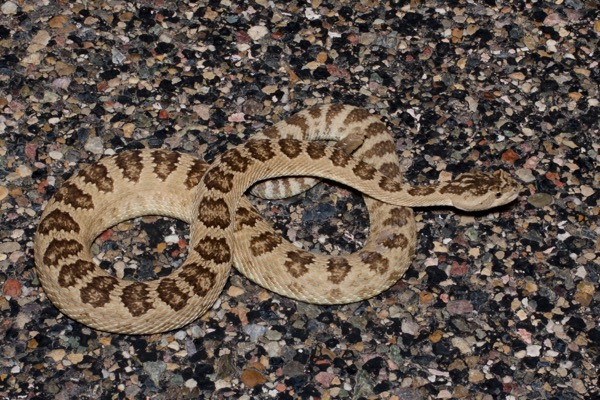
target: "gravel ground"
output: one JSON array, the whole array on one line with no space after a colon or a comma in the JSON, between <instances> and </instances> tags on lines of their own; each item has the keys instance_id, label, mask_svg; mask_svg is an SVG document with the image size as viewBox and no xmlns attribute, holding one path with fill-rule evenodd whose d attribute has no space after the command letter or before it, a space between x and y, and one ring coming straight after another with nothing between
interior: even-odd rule
<instances>
[{"instance_id":1,"label":"gravel ground","mask_svg":"<svg viewBox=\"0 0 600 400\"><path fill-rule=\"evenodd\" d=\"M0 398L13 399L446 399L598 399L600 351L600 257L599 90L598 41L600 18L597 0L377 1L373 0L251 1L55 1L9 0L0 5L0 283L4 294L0 299ZM490 213L467 214L444 208L416 210L419 232L417 254L408 272L393 288L375 298L346 306L316 306L285 299L253 284L234 271L215 308L198 321L178 331L160 335L132 336L101 333L64 317L47 299L34 272L33 237L42 209L55 190L79 168L117 150L145 147L170 149L204 156L207 160L299 110L320 103L346 103L361 106L381 115L394 133L407 182L429 183L469 169L507 170L526 187L517 202ZM356 250L368 234L368 218L359 195L348 189L322 183L306 194L278 202L253 201L285 236L314 250L337 255ZM93 249L105 266L117 256L138 266L136 276L143 278L183 260L188 226L173 220L147 217L121 224L98 239Z\"/></svg>"}]
</instances>

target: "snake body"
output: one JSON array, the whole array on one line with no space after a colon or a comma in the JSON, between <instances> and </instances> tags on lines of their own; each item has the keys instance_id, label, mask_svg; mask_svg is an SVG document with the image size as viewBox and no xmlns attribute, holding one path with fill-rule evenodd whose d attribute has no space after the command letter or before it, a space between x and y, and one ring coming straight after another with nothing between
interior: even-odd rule
<instances>
[{"instance_id":1,"label":"snake body","mask_svg":"<svg viewBox=\"0 0 600 400\"><path fill-rule=\"evenodd\" d=\"M516 198L520 186L504 172L463 174L448 182L427 186L411 186L401 183L392 140L383 138L385 125L363 110L347 106L325 106L308 110L264 131L262 138L255 138L224 153L211 165L189 155L161 150L137 150L106 157L82 170L64 183L47 205L42 215L34 245L37 273L48 297L65 315L99 330L132 334L145 334L177 329L198 318L214 303L225 285L232 263L246 276L267 288L299 300L327 304L356 301L376 295L397 281L408 267L415 248L416 238L412 206L450 205L466 210L481 210L508 203ZM331 179L366 193L372 226L370 238L361 250L347 257L322 257L298 249L279 237L242 195L257 182L279 177L301 177L305 176ZM121 280L109 274L93 263L90 248L92 242L102 231L119 222L142 215L162 215L180 219L190 224L189 256L183 264L166 277L144 282ZM263 184L253 190L266 195L302 190L315 182L286 180ZM342 132L339 146L329 146L319 141L305 141L316 126L319 132ZM346 151L356 148L356 143L362 144L353 157Z\"/></svg>"}]
</instances>

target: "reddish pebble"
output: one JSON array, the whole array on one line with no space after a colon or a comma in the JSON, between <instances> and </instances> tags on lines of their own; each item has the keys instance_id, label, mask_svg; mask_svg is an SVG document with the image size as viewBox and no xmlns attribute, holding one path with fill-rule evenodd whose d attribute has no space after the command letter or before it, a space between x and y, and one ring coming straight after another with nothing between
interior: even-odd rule
<instances>
[{"instance_id":1,"label":"reddish pebble","mask_svg":"<svg viewBox=\"0 0 600 400\"><path fill-rule=\"evenodd\" d=\"M502 155L502 160L507 162L514 163L515 161L520 159L519 155L514 151L511 149L507 149Z\"/></svg>"},{"instance_id":2,"label":"reddish pebble","mask_svg":"<svg viewBox=\"0 0 600 400\"><path fill-rule=\"evenodd\" d=\"M102 241L106 241L107 240L111 237L113 232L112 229L108 229L99 235L99 237Z\"/></svg>"},{"instance_id":3,"label":"reddish pebble","mask_svg":"<svg viewBox=\"0 0 600 400\"><path fill-rule=\"evenodd\" d=\"M458 262L453 262L451 267L450 274L452 276L464 276L468 271L468 267L466 263L463 263L459 264Z\"/></svg>"},{"instance_id":4,"label":"reddish pebble","mask_svg":"<svg viewBox=\"0 0 600 400\"><path fill-rule=\"evenodd\" d=\"M466 300L452 300L447 305L447 309L450 314L458 315L469 314L473 312L474 310L472 303Z\"/></svg>"},{"instance_id":5,"label":"reddish pebble","mask_svg":"<svg viewBox=\"0 0 600 400\"><path fill-rule=\"evenodd\" d=\"M5 281L3 288L3 293L5 296L9 296L13 298L15 298L19 297L22 293L22 287L21 283L17 280L13 278L10 278Z\"/></svg>"},{"instance_id":6,"label":"reddish pebble","mask_svg":"<svg viewBox=\"0 0 600 400\"><path fill-rule=\"evenodd\" d=\"M252 388L258 385L263 384L267 382L267 378L263 374L258 371L254 369L247 369L242 372L241 377L242 382L249 388Z\"/></svg>"},{"instance_id":7,"label":"reddish pebble","mask_svg":"<svg viewBox=\"0 0 600 400\"><path fill-rule=\"evenodd\" d=\"M315 380L324 388L329 388L335 376L334 374L323 371L321 372L320 372L315 376Z\"/></svg>"},{"instance_id":8,"label":"reddish pebble","mask_svg":"<svg viewBox=\"0 0 600 400\"><path fill-rule=\"evenodd\" d=\"M168 119L169 117L169 115L167 111L165 110L160 110L159 113L159 119Z\"/></svg>"}]
</instances>

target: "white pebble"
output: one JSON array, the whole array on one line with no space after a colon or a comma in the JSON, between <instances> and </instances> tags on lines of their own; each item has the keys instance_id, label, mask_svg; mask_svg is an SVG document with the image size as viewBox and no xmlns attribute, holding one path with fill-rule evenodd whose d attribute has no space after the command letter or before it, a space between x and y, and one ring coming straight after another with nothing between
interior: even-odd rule
<instances>
[{"instance_id":1,"label":"white pebble","mask_svg":"<svg viewBox=\"0 0 600 400\"><path fill-rule=\"evenodd\" d=\"M540 356L541 345L530 345L526 347L527 355L528 356L532 357L536 357Z\"/></svg>"},{"instance_id":2,"label":"white pebble","mask_svg":"<svg viewBox=\"0 0 600 400\"><path fill-rule=\"evenodd\" d=\"M249 29L248 31L248 35L255 41L256 41L262 38L268 34L269 32L268 28L267 27L258 25L259 26L254 26Z\"/></svg>"},{"instance_id":3,"label":"white pebble","mask_svg":"<svg viewBox=\"0 0 600 400\"><path fill-rule=\"evenodd\" d=\"M63 158L63 154L61 152L57 151L51 151L48 153L51 158L55 160L61 160Z\"/></svg>"},{"instance_id":4,"label":"white pebble","mask_svg":"<svg viewBox=\"0 0 600 400\"><path fill-rule=\"evenodd\" d=\"M185 386L190 389L197 387L197 381L191 378L185 382Z\"/></svg>"},{"instance_id":5,"label":"white pebble","mask_svg":"<svg viewBox=\"0 0 600 400\"><path fill-rule=\"evenodd\" d=\"M3 14L10 15L15 14L17 11L18 7L15 3L8 1L2 5L0 9L1 10Z\"/></svg>"},{"instance_id":6,"label":"white pebble","mask_svg":"<svg viewBox=\"0 0 600 400\"><path fill-rule=\"evenodd\" d=\"M101 154L103 150L103 142L101 138L97 137L91 137L93 138L89 138L84 147L86 151L88 151L94 154Z\"/></svg>"}]
</instances>

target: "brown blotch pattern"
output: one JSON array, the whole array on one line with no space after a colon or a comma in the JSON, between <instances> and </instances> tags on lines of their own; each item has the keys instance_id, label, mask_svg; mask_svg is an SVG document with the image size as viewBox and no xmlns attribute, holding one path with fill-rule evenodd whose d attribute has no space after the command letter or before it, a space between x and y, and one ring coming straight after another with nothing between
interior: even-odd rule
<instances>
[{"instance_id":1,"label":"brown blotch pattern","mask_svg":"<svg viewBox=\"0 0 600 400\"><path fill-rule=\"evenodd\" d=\"M215 238L208 236L203 238L202 238L194 248L194 250L205 260L221 264L231 262L231 252L229 246L224 238Z\"/></svg>"},{"instance_id":2,"label":"brown blotch pattern","mask_svg":"<svg viewBox=\"0 0 600 400\"><path fill-rule=\"evenodd\" d=\"M353 169L354 174L360 178L364 180L372 180L376 173L377 172L375 168L369 164L363 161L359 161Z\"/></svg>"},{"instance_id":3,"label":"brown blotch pattern","mask_svg":"<svg viewBox=\"0 0 600 400\"><path fill-rule=\"evenodd\" d=\"M343 150L339 148L334 148L330 157L332 164L337 167L344 167L350 162L351 158L351 156Z\"/></svg>"},{"instance_id":4,"label":"brown blotch pattern","mask_svg":"<svg viewBox=\"0 0 600 400\"><path fill-rule=\"evenodd\" d=\"M189 171L188 171L186 179L184 183L187 189L191 189L199 184L200 180L204 175L209 168L209 164L201 160L195 160L192 164Z\"/></svg>"},{"instance_id":5,"label":"brown blotch pattern","mask_svg":"<svg viewBox=\"0 0 600 400\"><path fill-rule=\"evenodd\" d=\"M469 192L475 196L482 196L491 191L501 191L503 185L501 179L494 175L483 173L472 172L474 173L464 173L455 178L454 180L442 185L440 189L440 193L446 194L453 194L460 195Z\"/></svg>"},{"instance_id":6,"label":"brown blotch pattern","mask_svg":"<svg viewBox=\"0 0 600 400\"><path fill-rule=\"evenodd\" d=\"M386 272L389 268L389 261L379 253L371 252L361 252L360 257L363 262L369 265L369 269L377 273L382 274Z\"/></svg>"},{"instance_id":7,"label":"brown blotch pattern","mask_svg":"<svg viewBox=\"0 0 600 400\"><path fill-rule=\"evenodd\" d=\"M366 129L366 138L370 138L381 134L386 132L388 130L387 129L386 125L382 122L377 121L379 122L374 122L370 124L369 125Z\"/></svg>"},{"instance_id":8,"label":"brown blotch pattern","mask_svg":"<svg viewBox=\"0 0 600 400\"><path fill-rule=\"evenodd\" d=\"M236 215L235 226L236 230L240 230L244 226L254 227L259 220L261 219L260 215L251 209L245 208L238 208Z\"/></svg>"},{"instance_id":9,"label":"brown blotch pattern","mask_svg":"<svg viewBox=\"0 0 600 400\"><path fill-rule=\"evenodd\" d=\"M233 149L223 154L222 159L221 157L221 162L228 166L232 170L238 172L245 172L250 164L251 164L251 160L243 156L237 149Z\"/></svg>"},{"instance_id":10,"label":"brown blotch pattern","mask_svg":"<svg viewBox=\"0 0 600 400\"><path fill-rule=\"evenodd\" d=\"M301 147L297 141L292 141L283 139L278 142L281 152L285 154L288 158L293 159L297 157L302 152L302 148Z\"/></svg>"},{"instance_id":11,"label":"brown blotch pattern","mask_svg":"<svg viewBox=\"0 0 600 400\"><path fill-rule=\"evenodd\" d=\"M346 117L344 121L344 125L349 125L353 123L360 122L361 122L368 118L372 116L370 112L368 110L360 108L356 108L351 111Z\"/></svg>"},{"instance_id":12,"label":"brown blotch pattern","mask_svg":"<svg viewBox=\"0 0 600 400\"><path fill-rule=\"evenodd\" d=\"M132 316L137 317L144 314L148 311L153 308L153 303L147 284L140 282L134 282L125 288L121 296L121 300Z\"/></svg>"},{"instance_id":13,"label":"brown blotch pattern","mask_svg":"<svg viewBox=\"0 0 600 400\"><path fill-rule=\"evenodd\" d=\"M400 227L405 226L408 222L408 218L412 218L412 213L408 208L402 207L398 207L391 210L390 216L383 221L383 226L396 226Z\"/></svg>"},{"instance_id":14,"label":"brown blotch pattern","mask_svg":"<svg viewBox=\"0 0 600 400\"><path fill-rule=\"evenodd\" d=\"M73 286L84 279L84 277L93 273L96 267L92 262L81 260L76 260L75 262L62 266L59 272L58 278L58 282L61 287L69 287Z\"/></svg>"},{"instance_id":15,"label":"brown blotch pattern","mask_svg":"<svg viewBox=\"0 0 600 400\"><path fill-rule=\"evenodd\" d=\"M341 257L333 257L328 260L327 266L327 270L329 274L328 280L335 284L339 284L346 278L348 274L351 270L351 266L345 258Z\"/></svg>"},{"instance_id":16,"label":"brown blotch pattern","mask_svg":"<svg viewBox=\"0 0 600 400\"><path fill-rule=\"evenodd\" d=\"M364 159L368 159L374 157L380 157L384 156L388 154L395 154L396 151L394 143L391 141L386 140L386 141L379 142L375 144L368 150L363 154Z\"/></svg>"},{"instance_id":17,"label":"brown blotch pattern","mask_svg":"<svg viewBox=\"0 0 600 400\"><path fill-rule=\"evenodd\" d=\"M317 160L324 157L326 154L326 150L325 150L327 146L323 143L314 141L312 141L308 143L307 148L307 152L310 158Z\"/></svg>"},{"instance_id":18,"label":"brown blotch pattern","mask_svg":"<svg viewBox=\"0 0 600 400\"><path fill-rule=\"evenodd\" d=\"M282 241L281 237L270 232L265 232L251 238L250 243L250 248L254 256L257 257L262 255L273 251L276 247L280 245Z\"/></svg>"},{"instance_id":19,"label":"brown blotch pattern","mask_svg":"<svg viewBox=\"0 0 600 400\"><path fill-rule=\"evenodd\" d=\"M230 225L230 214L229 209L226 203L223 199L218 199L214 200L210 199L205 199L199 204L198 211L198 220L202 222L207 228L219 228L224 229Z\"/></svg>"},{"instance_id":20,"label":"brown blotch pattern","mask_svg":"<svg viewBox=\"0 0 600 400\"><path fill-rule=\"evenodd\" d=\"M184 308L188 301L190 297L186 292L182 291L175 280L170 278L164 278L158 286L157 290L159 298L170 307L174 310L178 311Z\"/></svg>"},{"instance_id":21,"label":"brown blotch pattern","mask_svg":"<svg viewBox=\"0 0 600 400\"><path fill-rule=\"evenodd\" d=\"M286 260L284 264L288 271L293 277L297 278L305 274L308 270L307 264L308 265L314 262L315 257L311 254L307 252L299 251L289 251L286 255Z\"/></svg>"},{"instance_id":22,"label":"brown blotch pattern","mask_svg":"<svg viewBox=\"0 0 600 400\"><path fill-rule=\"evenodd\" d=\"M203 180L206 187L210 190L217 190L222 193L227 193L231 191L233 187L233 182L234 176L232 173L226 172L219 166L212 169L205 173Z\"/></svg>"},{"instance_id":23,"label":"brown blotch pattern","mask_svg":"<svg viewBox=\"0 0 600 400\"><path fill-rule=\"evenodd\" d=\"M288 125L292 125L297 127L301 130L303 135L307 135L306 134L309 129L309 127L305 116L301 114L295 114L290 117L285 120L285 121Z\"/></svg>"},{"instance_id":24,"label":"brown blotch pattern","mask_svg":"<svg viewBox=\"0 0 600 400\"><path fill-rule=\"evenodd\" d=\"M180 277L189 285L193 288L194 293L198 296L204 297L215 284L217 276L217 274L209 268L197 263L191 263L181 267Z\"/></svg>"},{"instance_id":25,"label":"brown blotch pattern","mask_svg":"<svg viewBox=\"0 0 600 400\"><path fill-rule=\"evenodd\" d=\"M263 129L262 133L267 137L272 139L276 139L280 137L280 133L278 128L274 126L270 126L268 127Z\"/></svg>"},{"instance_id":26,"label":"brown blotch pattern","mask_svg":"<svg viewBox=\"0 0 600 400\"><path fill-rule=\"evenodd\" d=\"M84 209L94 209L94 204L92 198L92 196L84 192L72 182L65 182L62 186L56 193L54 197L57 201L70 206L77 209L79 208Z\"/></svg>"},{"instance_id":27,"label":"brown blotch pattern","mask_svg":"<svg viewBox=\"0 0 600 400\"><path fill-rule=\"evenodd\" d=\"M127 151L119 154L115 156L115 162L118 167L125 178L133 182L138 182L140 178L141 173L143 169L143 163L142 156L140 151Z\"/></svg>"},{"instance_id":28,"label":"brown blotch pattern","mask_svg":"<svg viewBox=\"0 0 600 400\"><path fill-rule=\"evenodd\" d=\"M109 276L99 276L93 278L87 285L80 290L80 295L82 302L89 304L95 307L101 307L107 304L110 300L110 294L117 285L118 281L115 277Z\"/></svg>"},{"instance_id":29,"label":"brown blotch pattern","mask_svg":"<svg viewBox=\"0 0 600 400\"><path fill-rule=\"evenodd\" d=\"M71 256L77 256L79 252L83 251L83 247L80 243L75 240L71 239L55 239L50 242L44 254L43 260L44 264L49 265L56 265L59 261L67 258Z\"/></svg>"},{"instance_id":30,"label":"brown blotch pattern","mask_svg":"<svg viewBox=\"0 0 600 400\"><path fill-rule=\"evenodd\" d=\"M408 244L408 240L406 236L402 234L394 233L393 233L380 242L383 245L388 248L403 248L407 246Z\"/></svg>"},{"instance_id":31,"label":"brown blotch pattern","mask_svg":"<svg viewBox=\"0 0 600 400\"><path fill-rule=\"evenodd\" d=\"M272 159L275 155L274 151L271 148L269 142L261 140L251 140L246 142L245 146L248 150L254 159L264 162Z\"/></svg>"},{"instance_id":32,"label":"brown blotch pattern","mask_svg":"<svg viewBox=\"0 0 600 400\"><path fill-rule=\"evenodd\" d=\"M436 187L434 186L416 186L409 188L407 191L410 195L415 196L427 196L432 194L436 191Z\"/></svg>"},{"instance_id":33,"label":"brown blotch pattern","mask_svg":"<svg viewBox=\"0 0 600 400\"><path fill-rule=\"evenodd\" d=\"M326 125L330 125L332 121L345 107L345 105L341 104L334 104L330 105L327 111L326 118Z\"/></svg>"},{"instance_id":34,"label":"brown blotch pattern","mask_svg":"<svg viewBox=\"0 0 600 400\"><path fill-rule=\"evenodd\" d=\"M322 109L321 106L316 106L309 108L307 111L312 118L317 119L321 117L321 113Z\"/></svg>"},{"instance_id":35,"label":"brown blotch pattern","mask_svg":"<svg viewBox=\"0 0 600 400\"><path fill-rule=\"evenodd\" d=\"M379 182L379 187L383 190L390 192L396 192L401 190L402 188L402 184L391 179L386 176L382 176Z\"/></svg>"},{"instance_id":36,"label":"brown blotch pattern","mask_svg":"<svg viewBox=\"0 0 600 400\"><path fill-rule=\"evenodd\" d=\"M390 178L396 178L400 176L401 172L400 168L397 163L393 162L387 162L380 165L379 169L381 173Z\"/></svg>"},{"instance_id":37,"label":"brown blotch pattern","mask_svg":"<svg viewBox=\"0 0 600 400\"><path fill-rule=\"evenodd\" d=\"M78 175L85 183L92 184L100 191L106 193L112 192L114 186L114 182L112 178L109 174L106 166L101 163L97 163L90 166L80 171Z\"/></svg>"},{"instance_id":38,"label":"brown blotch pattern","mask_svg":"<svg viewBox=\"0 0 600 400\"><path fill-rule=\"evenodd\" d=\"M38 232L42 234L47 234L52 231L58 231L71 232L80 233L80 227L78 223L71 217L69 213L62 211L58 209L55 209L48 214L40 223L38 228Z\"/></svg>"},{"instance_id":39,"label":"brown blotch pattern","mask_svg":"<svg viewBox=\"0 0 600 400\"><path fill-rule=\"evenodd\" d=\"M177 152L157 151L153 151L152 154L152 158L154 165L154 173L164 182L172 172L176 170L181 155Z\"/></svg>"}]
</instances>

